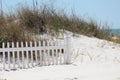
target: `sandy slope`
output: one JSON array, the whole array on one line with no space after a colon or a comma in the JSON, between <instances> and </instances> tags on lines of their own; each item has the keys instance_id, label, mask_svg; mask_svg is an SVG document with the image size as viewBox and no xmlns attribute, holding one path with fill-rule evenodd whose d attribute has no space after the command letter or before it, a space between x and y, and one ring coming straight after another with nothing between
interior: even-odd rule
<instances>
[{"instance_id":1,"label":"sandy slope","mask_svg":"<svg viewBox=\"0 0 120 80\"><path fill-rule=\"evenodd\" d=\"M79 60L82 64L82 62L85 63L90 63L91 61L93 62L102 63L100 62L104 63L102 62L106 63L105 62L109 63L107 62L114 63L119 63L120 61L120 45L119 45L115 43L110 42L103 40L102 40L95 38L91 38L83 36L78 36L80 37L73 37L72 40L72 45L74 52L73 56L73 60L76 60L73 62L79 62Z\"/></svg>"},{"instance_id":2,"label":"sandy slope","mask_svg":"<svg viewBox=\"0 0 120 80\"><path fill-rule=\"evenodd\" d=\"M106 40L102 40L95 38L91 38L80 35L79 37L72 37L71 45L74 52L72 56L72 64L70 65L57 65L51 66L37 67L30 69L19 70L15 71L6 72L0 72L0 74L1 78L5 78L8 80L120 80L120 46L117 44L110 42L104 41Z\"/></svg>"}]
</instances>

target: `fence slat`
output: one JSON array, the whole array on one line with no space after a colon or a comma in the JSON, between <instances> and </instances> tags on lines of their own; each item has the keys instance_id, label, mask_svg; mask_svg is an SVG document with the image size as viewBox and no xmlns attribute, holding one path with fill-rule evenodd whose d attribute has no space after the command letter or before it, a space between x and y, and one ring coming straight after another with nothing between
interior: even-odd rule
<instances>
[{"instance_id":1,"label":"fence slat","mask_svg":"<svg viewBox=\"0 0 120 80\"><path fill-rule=\"evenodd\" d=\"M8 69L10 69L10 52L8 50L7 54L8 53L7 57L8 55ZM7 48L11 47L10 46L9 42L7 42Z\"/></svg>"},{"instance_id":2,"label":"fence slat","mask_svg":"<svg viewBox=\"0 0 120 80\"><path fill-rule=\"evenodd\" d=\"M46 51L47 50L43 49L43 55L42 53L43 57L43 64L45 67L46 63ZM43 47L45 47L45 43L46 44L44 40L43 42Z\"/></svg>"},{"instance_id":3,"label":"fence slat","mask_svg":"<svg viewBox=\"0 0 120 80\"><path fill-rule=\"evenodd\" d=\"M62 64L62 56L61 49L59 49L59 52L60 64Z\"/></svg>"},{"instance_id":4,"label":"fence slat","mask_svg":"<svg viewBox=\"0 0 120 80\"><path fill-rule=\"evenodd\" d=\"M33 63L33 51L32 50L30 51L31 55L31 66L33 67L34 66ZM30 42L30 47L32 47L32 42Z\"/></svg>"},{"instance_id":5,"label":"fence slat","mask_svg":"<svg viewBox=\"0 0 120 80\"><path fill-rule=\"evenodd\" d=\"M48 56L47 55L48 59L47 62L48 60L48 65L50 65L50 50L49 49L47 54ZM49 44L50 42L48 40L47 45L47 46L51 46Z\"/></svg>"},{"instance_id":6,"label":"fence slat","mask_svg":"<svg viewBox=\"0 0 120 80\"><path fill-rule=\"evenodd\" d=\"M41 49L40 52L40 65L43 66L43 53Z\"/></svg>"},{"instance_id":7,"label":"fence slat","mask_svg":"<svg viewBox=\"0 0 120 80\"><path fill-rule=\"evenodd\" d=\"M20 68L20 60L19 51L17 51L17 60L18 68ZM16 48L19 48L19 42L16 42Z\"/></svg>"},{"instance_id":8,"label":"fence slat","mask_svg":"<svg viewBox=\"0 0 120 80\"><path fill-rule=\"evenodd\" d=\"M29 67L29 55L27 50L26 52L27 64L26 63L28 69ZM28 47L28 42L26 42L26 47Z\"/></svg>"},{"instance_id":9,"label":"fence slat","mask_svg":"<svg viewBox=\"0 0 120 80\"><path fill-rule=\"evenodd\" d=\"M39 49L39 54L40 62L40 66L42 66L42 51L43 50ZM40 44L38 45L40 48L41 44L41 41L37 42Z\"/></svg>"},{"instance_id":10,"label":"fence slat","mask_svg":"<svg viewBox=\"0 0 120 80\"><path fill-rule=\"evenodd\" d=\"M56 65L58 65L58 49L56 49Z\"/></svg>"},{"instance_id":11,"label":"fence slat","mask_svg":"<svg viewBox=\"0 0 120 80\"><path fill-rule=\"evenodd\" d=\"M38 64L38 60L37 55L38 57L37 52L37 50L35 50L35 54L36 66ZM37 44L35 40L34 45L35 43L34 47L37 47Z\"/></svg>"},{"instance_id":12,"label":"fence slat","mask_svg":"<svg viewBox=\"0 0 120 80\"><path fill-rule=\"evenodd\" d=\"M22 49L21 53L22 51L22 68L25 68L25 65L24 60L25 62L24 55L24 51ZM21 42L21 48L23 48L23 42Z\"/></svg>"},{"instance_id":13,"label":"fence slat","mask_svg":"<svg viewBox=\"0 0 120 80\"><path fill-rule=\"evenodd\" d=\"M8 52L8 69L10 69L10 52L8 50L7 54ZM7 42L7 48L11 47L10 46L9 42Z\"/></svg>"},{"instance_id":14,"label":"fence slat","mask_svg":"<svg viewBox=\"0 0 120 80\"><path fill-rule=\"evenodd\" d=\"M15 52L13 50L12 55L12 59L13 57L12 61L13 59L13 69L15 69ZM12 48L14 48L14 43L12 41Z\"/></svg>"},{"instance_id":15,"label":"fence slat","mask_svg":"<svg viewBox=\"0 0 120 80\"><path fill-rule=\"evenodd\" d=\"M52 49L52 65L54 65L54 49Z\"/></svg>"},{"instance_id":16,"label":"fence slat","mask_svg":"<svg viewBox=\"0 0 120 80\"><path fill-rule=\"evenodd\" d=\"M67 56L65 48L63 53L62 51L64 58L64 62L62 63L66 64L67 62Z\"/></svg>"},{"instance_id":17,"label":"fence slat","mask_svg":"<svg viewBox=\"0 0 120 80\"><path fill-rule=\"evenodd\" d=\"M5 69L5 52L3 50L3 69ZM5 43L2 43L2 48L5 48Z\"/></svg>"}]
</instances>

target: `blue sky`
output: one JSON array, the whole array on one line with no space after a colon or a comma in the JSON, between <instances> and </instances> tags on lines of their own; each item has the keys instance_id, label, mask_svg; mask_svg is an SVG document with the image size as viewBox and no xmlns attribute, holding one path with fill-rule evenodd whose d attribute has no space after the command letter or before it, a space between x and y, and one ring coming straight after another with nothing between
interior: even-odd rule
<instances>
[{"instance_id":1,"label":"blue sky","mask_svg":"<svg viewBox=\"0 0 120 80\"><path fill-rule=\"evenodd\" d=\"M106 23L112 27L110 28L120 28L120 9L119 11L120 7L120 0L37 0L38 2L38 4L44 3L48 3L49 4L50 2L56 6L56 8L61 9L65 8L66 12L69 14L71 10L74 10L78 16L82 16L83 18L87 19L91 18L95 20L99 23L100 21L102 24L106 24ZM15 9L18 5L23 3L24 4L32 5L32 1L34 0L2 0L3 2L3 8L5 12L10 11Z\"/></svg>"}]
</instances>

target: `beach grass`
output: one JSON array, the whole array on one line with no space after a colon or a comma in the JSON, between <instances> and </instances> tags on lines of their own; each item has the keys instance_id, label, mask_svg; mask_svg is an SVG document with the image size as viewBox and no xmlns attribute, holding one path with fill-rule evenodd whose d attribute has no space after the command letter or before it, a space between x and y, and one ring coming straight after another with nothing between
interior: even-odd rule
<instances>
[{"instance_id":1,"label":"beach grass","mask_svg":"<svg viewBox=\"0 0 120 80\"><path fill-rule=\"evenodd\" d=\"M44 4L45 5L37 5L32 7L26 6L23 5L16 9L13 14L9 13L0 15L0 42L15 41L23 41L27 40L27 41L31 40L30 36L25 34L29 34L26 32L32 33L39 34L43 33L56 34L54 35L59 34L60 30L66 31L66 30L70 31L74 33L85 35L91 37L96 37L98 38L120 43L120 38L116 41L111 38L114 37L110 34L110 30L108 25L100 24L95 21L91 19L88 21L76 15L76 13L71 11L72 14L70 15L67 14L64 9L62 10L56 10L52 5L48 5ZM38 8L39 7L41 8Z\"/></svg>"}]
</instances>

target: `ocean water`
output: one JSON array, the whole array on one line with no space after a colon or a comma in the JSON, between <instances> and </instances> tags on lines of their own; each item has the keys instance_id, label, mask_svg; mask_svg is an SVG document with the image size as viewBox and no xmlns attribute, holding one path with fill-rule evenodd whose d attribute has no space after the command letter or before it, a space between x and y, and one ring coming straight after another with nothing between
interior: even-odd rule
<instances>
[{"instance_id":1,"label":"ocean water","mask_svg":"<svg viewBox=\"0 0 120 80\"><path fill-rule=\"evenodd\" d=\"M111 34L113 34L119 36L120 36L120 29L111 29Z\"/></svg>"}]
</instances>

